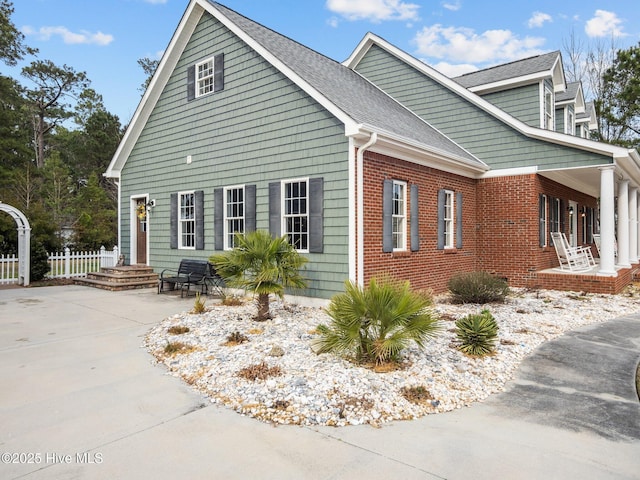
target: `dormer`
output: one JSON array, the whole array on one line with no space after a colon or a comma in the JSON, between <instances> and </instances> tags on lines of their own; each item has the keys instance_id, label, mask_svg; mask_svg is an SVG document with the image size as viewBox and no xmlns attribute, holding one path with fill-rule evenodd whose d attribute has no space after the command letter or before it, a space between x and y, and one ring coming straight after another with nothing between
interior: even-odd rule
<instances>
[{"instance_id":1,"label":"dormer","mask_svg":"<svg viewBox=\"0 0 640 480\"><path fill-rule=\"evenodd\" d=\"M560 92L556 94L556 131L572 135L576 134L576 116L585 112L585 102L581 82L569 82L564 92Z\"/></svg>"},{"instance_id":2,"label":"dormer","mask_svg":"<svg viewBox=\"0 0 640 480\"><path fill-rule=\"evenodd\" d=\"M591 138L591 132L596 131L598 127L596 116L595 107L593 102L587 102L585 105L584 111L576 114L576 131L575 135L587 139Z\"/></svg>"},{"instance_id":3,"label":"dormer","mask_svg":"<svg viewBox=\"0 0 640 480\"><path fill-rule=\"evenodd\" d=\"M555 112L556 94L566 91L566 83L560 51L548 53L512 62L469 73L452 79L530 126L551 130L555 130L556 126Z\"/></svg>"}]
</instances>

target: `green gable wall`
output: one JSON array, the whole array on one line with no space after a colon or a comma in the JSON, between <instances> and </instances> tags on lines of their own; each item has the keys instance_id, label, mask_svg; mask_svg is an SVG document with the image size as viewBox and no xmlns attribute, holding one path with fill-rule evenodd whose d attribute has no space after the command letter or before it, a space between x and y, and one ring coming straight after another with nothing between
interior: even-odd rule
<instances>
[{"instance_id":1,"label":"green gable wall","mask_svg":"<svg viewBox=\"0 0 640 480\"><path fill-rule=\"evenodd\" d=\"M493 169L533 166L537 165L542 169L564 168L577 166L596 165L611 162L610 158L604 156L527 137L493 116L381 48L373 45L357 66L356 70L365 77L419 115L432 125L482 160Z\"/></svg>"},{"instance_id":2,"label":"green gable wall","mask_svg":"<svg viewBox=\"0 0 640 480\"><path fill-rule=\"evenodd\" d=\"M538 83L535 84L512 88L508 90L481 95L481 97L516 118L530 126L535 127L540 127L540 88Z\"/></svg>"},{"instance_id":3,"label":"green gable wall","mask_svg":"<svg viewBox=\"0 0 640 480\"><path fill-rule=\"evenodd\" d=\"M130 250L129 204L131 195L147 194L157 202L149 217L149 262L158 272L164 268L177 268L180 258L206 258L214 252L214 188L248 184L256 184L257 229L268 229L268 182L307 177L324 177L324 254L304 254L309 260L305 276L310 280L310 288L300 294L326 299L343 288L343 283L348 277L348 140L340 122L209 14L204 14L158 101L123 170L121 183L122 201L122 247L128 259ZM205 250L170 250L170 193L188 190L204 190ZM191 101L187 100L187 68L195 63L224 52L224 90ZM186 156L191 155L192 163L187 165Z\"/></svg>"}]
</instances>

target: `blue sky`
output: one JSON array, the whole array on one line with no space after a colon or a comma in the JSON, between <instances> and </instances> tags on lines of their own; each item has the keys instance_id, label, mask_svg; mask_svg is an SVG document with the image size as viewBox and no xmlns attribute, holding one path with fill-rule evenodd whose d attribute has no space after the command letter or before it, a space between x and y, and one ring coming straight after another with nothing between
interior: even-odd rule
<instances>
[{"instance_id":1,"label":"blue sky","mask_svg":"<svg viewBox=\"0 0 640 480\"><path fill-rule=\"evenodd\" d=\"M640 42L640 11L635 0L578 0L521 2L516 0L221 0L223 4L260 23L339 61L345 60L369 30L451 77L475 69L564 48L571 34L587 49L596 42L609 45L614 38L616 48L627 48ZM159 58L169 42L188 4L187 0L13 0L15 10L11 21L26 35L26 44L39 49L39 57L86 72L95 90L102 95L107 110L118 116L124 125L130 120L142 95L138 88L146 76L136 62L142 57ZM19 68L13 70L0 63L1 72L19 79Z\"/></svg>"}]
</instances>

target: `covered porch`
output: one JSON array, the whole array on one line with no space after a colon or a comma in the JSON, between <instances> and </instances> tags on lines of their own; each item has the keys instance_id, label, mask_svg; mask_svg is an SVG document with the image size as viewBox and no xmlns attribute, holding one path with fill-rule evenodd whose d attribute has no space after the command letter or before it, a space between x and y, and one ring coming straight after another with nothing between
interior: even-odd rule
<instances>
[{"instance_id":1,"label":"covered porch","mask_svg":"<svg viewBox=\"0 0 640 480\"><path fill-rule=\"evenodd\" d=\"M541 288L604 293L618 293L631 283L640 270L640 197L640 165L636 154L629 154L628 150L623 150L624 154L614 158L613 164L586 167L540 171L540 175L590 195L598 199L598 222L592 226L592 233L599 233L601 241L596 265L589 269L580 272L562 271L558 268L548 268L532 273L530 280Z\"/></svg>"}]
</instances>

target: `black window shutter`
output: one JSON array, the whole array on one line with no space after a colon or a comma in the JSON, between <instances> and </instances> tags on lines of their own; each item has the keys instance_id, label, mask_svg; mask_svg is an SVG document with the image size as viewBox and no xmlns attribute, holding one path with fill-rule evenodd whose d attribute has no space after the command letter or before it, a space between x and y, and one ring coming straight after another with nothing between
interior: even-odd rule
<instances>
[{"instance_id":1,"label":"black window shutter","mask_svg":"<svg viewBox=\"0 0 640 480\"><path fill-rule=\"evenodd\" d=\"M220 91L224 89L224 54L222 53L214 56L214 92Z\"/></svg>"},{"instance_id":2,"label":"black window shutter","mask_svg":"<svg viewBox=\"0 0 640 480\"><path fill-rule=\"evenodd\" d=\"M383 185L383 228L382 230L383 252L393 252L392 220L393 200L393 180L384 180Z\"/></svg>"},{"instance_id":3,"label":"black window shutter","mask_svg":"<svg viewBox=\"0 0 640 480\"><path fill-rule=\"evenodd\" d=\"M272 236L277 237L281 236L281 182L273 182L269 184L269 230Z\"/></svg>"},{"instance_id":4,"label":"black window shutter","mask_svg":"<svg viewBox=\"0 0 640 480\"><path fill-rule=\"evenodd\" d=\"M545 197L543 194L539 194L539 246L544 248L546 241L545 243L546 238L545 233Z\"/></svg>"},{"instance_id":5,"label":"black window shutter","mask_svg":"<svg viewBox=\"0 0 640 480\"><path fill-rule=\"evenodd\" d=\"M195 64L187 68L187 100L190 101L195 99Z\"/></svg>"},{"instance_id":6,"label":"black window shutter","mask_svg":"<svg viewBox=\"0 0 640 480\"><path fill-rule=\"evenodd\" d=\"M323 222L324 196L323 191L323 177L309 179L309 252L314 253L323 253L323 239L324 235Z\"/></svg>"},{"instance_id":7,"label":"black window shutter","mask_svg":"<svg viewBox=\"0 0 640 480\"><path fill-rule=\"evenodd\" d=\"M216 188L214 191L214 250L224 250L224 209L223 188Z\"/></svg>"},{"instance_id":8,"label":"black window shutter","mask_svg":"<svg viewBox=\"0 0 640 480\"><path fill-rule=\"evenodd\" d=\"M411 204L410 209L410 220L411 224L410 231L410 241L411 251L418 251L420 248L419 225L419 190L417 184L412 184L410 190L410 200Z\"/></svg>"},{"instance_id":9,"label":"black window shutter","mask_svg":"<svg viewBox=\"0 0 640 480\"><path fill-rule=\"evenodd\" d=\"M195 228L196 232L195 239L195 246L196 250L204 250L205 246L204 227L204 193L201 189L195 192Z\"/></svg>"},{"instance_id":10,"label":"black window shutter","mask_svg":"<svg viewBox=\"0 0 640 480\"><path fill-rule=\"evenodd\" d=\"M256 230L256 185L245 185L245 232L252 232Z\"/></svg>"},{"instance_id":11,"label":"black window shutter","mask_svg":"<svg viewBox=\"0 0 640 480\"><path fill-rule=\"evenodd\" d=\"M170 196L170 249L178 249L178 194L173 192Z\"/></svg>"},{"instance_id":12,"label":"black window shutter","mask_svg":"<svg viewBox=\"0 0 640 480\"><path fill-rule=\"evenodd\" d=\"M444 249L445 244L444 227L444 213L446 197L446 191L442 189L438 191L437 208L437 249Z\"/></svg>"},{"instance_id":13,"label":"black window shutter","mask_svg":"<svg viewBox=\"0 0 640 480\"><path fill-rule=\"evenodd\" d=\"M456 195L456 248L461 249L463 246L463 212L462 208L463 204L463 196L461 192L457 192Z\"/></svg>"},{"instance_id":14,"label":"black window shutter","mask_svg":"<svg viewBox=\"0 0 640 480\"><path fill-rule=\"evenodd\" d=\"M559 211L560 209L559 218L559 232L564 232L565 230L565 225L566 215L565 206L564 200L560 199L558 200L559 204Z\"/></svg>"}]
</instances>

